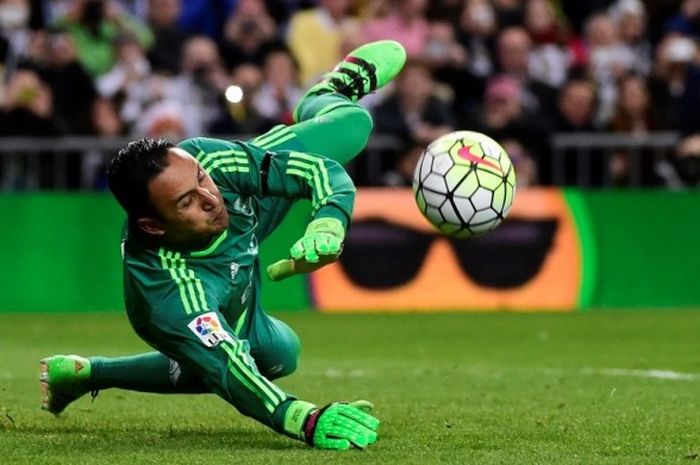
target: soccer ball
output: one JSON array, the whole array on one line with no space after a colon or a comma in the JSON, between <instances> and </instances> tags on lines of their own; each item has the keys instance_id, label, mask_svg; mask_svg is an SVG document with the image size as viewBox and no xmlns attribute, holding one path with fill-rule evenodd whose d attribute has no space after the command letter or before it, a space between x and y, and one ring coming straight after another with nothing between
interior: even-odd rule
<instances>
[{"instance_id":1,"label":"soccer ball","mask_svg":"<svg viewBox=\"0 0 700 465\"><path fill-rule=\"evenodd\" d=\"M497 227L508 214L514 198L516 187L516 180L514 168L505 150L491 138L481 133L469 131L457 131L445 135L432 142L422 154L415 169L413 179L413 190L418 207L425 217L444 234L460 238L467 238L488 232Z\"/></svg>"}]
</instances>

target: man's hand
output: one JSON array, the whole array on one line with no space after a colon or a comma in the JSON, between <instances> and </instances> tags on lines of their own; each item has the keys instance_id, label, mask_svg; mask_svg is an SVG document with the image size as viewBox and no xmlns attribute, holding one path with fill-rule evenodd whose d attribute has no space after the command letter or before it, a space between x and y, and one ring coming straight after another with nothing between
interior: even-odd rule
<instances>
[{"instance_id":1,"label":"man's hand","mask_svg":"<svg viewBox=\"0 0 700 465\"><path fill-rule=\"evenodd\" d=\"M335 402L320 409L310 403L302 401L294 401L286 412L284 428L286 433L303 440L313 447L324 449L346 450L352 447L362 449L376 442L379 420L368 413L374 407L369 401L359 400L351 403Z\"/></svg>"},{"instance_id":2,"label":"man's hand","mask_svg":"<svg viewBox=\"0 0 700 465\"><path fill-rule=\"evenodd\" d=\"M334 218L320 218L310 222L303 237L296 242L290 249L291 258L278 261L267 268L268 275L274 281L281 280L295 274L312 272L336 260L341 253L345 231L341 222Z\"/></svg>"}]
</instances>

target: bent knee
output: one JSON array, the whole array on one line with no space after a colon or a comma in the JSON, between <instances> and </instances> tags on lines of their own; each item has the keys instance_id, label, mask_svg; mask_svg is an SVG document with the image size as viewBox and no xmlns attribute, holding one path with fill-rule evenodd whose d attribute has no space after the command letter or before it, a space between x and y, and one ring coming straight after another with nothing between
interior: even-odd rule
<instances>
[{"instance_id":1,"label":"bent knee","mask_svg":"<svg viewBox=\"0 0 700 465\"><path fill-rule=\"evenodd\" d=\"M342 116L345 120L343 126L343 131L339 133L338 139L341 141L347 151L355 155L359 153L365 148L373 127L373 119L369 112L363 108L359 107L345 108L346 113Z\"/></svg>"},{"instance_id":2,"label":"bent knee","mask_svg":"<svg viewBox=\"0 0 700 465\"><path fill-rule=\"evenodd\" d=\"M373 128L373 119L370 113L365 109L358 106L353 108L349 113L349 116L353 118L353 124L357 129L357 130L367 134L367 138L371 132Z\"/></svg>"},{"instance_id":3,"label":"bent knee","mask_svg":"<svg viewBox=\"0 0 700 465\"><path fill-rule=\"evenodd\" d=\"M262 374L267 378L271 380L287 376L291 374L296 371L298 364L298 353L295 357L290 357L286 360L281 363L276 364L266 367L265 371Z\"/></svg>"},{"instance_id":4,"label":"bent knee","mask_svg":"<svg viewBox=\"0 0 700 465\"><path fill-rule=\"evenodd\" d=\"M262 363L262 370L263 375L270 379L274 379L290 375L297 370L301 344L297 336L285 323L279 322L278 324L286 330L282 332L283 336L278 341L273 355L266 360L267 363Z\"/></svg>"}]
</instances>

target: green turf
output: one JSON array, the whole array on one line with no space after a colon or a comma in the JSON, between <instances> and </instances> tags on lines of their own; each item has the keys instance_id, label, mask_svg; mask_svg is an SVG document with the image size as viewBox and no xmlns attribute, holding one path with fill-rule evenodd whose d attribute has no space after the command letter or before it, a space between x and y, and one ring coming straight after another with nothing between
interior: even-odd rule
<instances>
[{"instance_id":1,"label":"green turf","mask_svg":"<svg viewBox=\"0 0 700 465\"><path fill-rule=\"evenodd\" d=\"M375 402L382 423L379 443L365 451L321 452L280 436L243 417L215 396L169 396L104 390L95 401L82 398L57 419L39 409L38 360L47 354L71 352L108 355L133 354L147 349L132 333L124 316L117 314L38 315L0 314L0 462L4 464L198 464L202 463L261 464L316 464L327 463L400 464L647 464L700 463L700 311L642 311L638 312L596 312L561 315L535 314L449 314L328 316L315 314L278 315L296 329L304 342L300 370L279 384L303 398L320 403L338 399L366 398ZM652 369L687 374L681 379L648 378Z\"/></svg>"}]
</instances>

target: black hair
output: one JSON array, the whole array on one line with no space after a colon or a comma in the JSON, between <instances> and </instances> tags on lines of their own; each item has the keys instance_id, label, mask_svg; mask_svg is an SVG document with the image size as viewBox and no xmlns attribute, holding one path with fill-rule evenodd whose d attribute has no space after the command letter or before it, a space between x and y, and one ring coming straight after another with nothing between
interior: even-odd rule
<instances>
[{"instance_id":1,"label":"black hair","mask_svg":"<svg viewBox=\"0 0 700 465\"><path fill-rule=\"evenodd\" d=\"M134 220L142 216L152 215L156 213L149 199L148 188L149 182L164 170L169 165L167 157L168 150L175 145L164 139L140 139L131 142L112 157L107 167L107 178L108 186L119 203L123 207L130 219Z\"/></svg>"}]
</instances>

